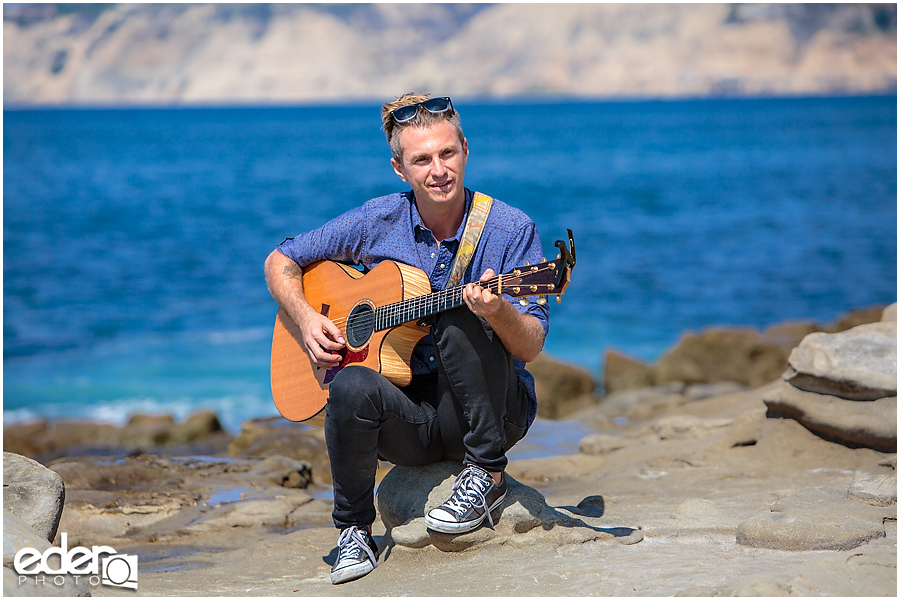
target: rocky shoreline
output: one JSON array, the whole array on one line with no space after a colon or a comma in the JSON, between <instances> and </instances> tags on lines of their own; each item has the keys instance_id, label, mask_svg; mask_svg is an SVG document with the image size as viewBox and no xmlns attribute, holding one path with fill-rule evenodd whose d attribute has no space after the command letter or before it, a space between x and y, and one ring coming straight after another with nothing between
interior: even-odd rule
<instances>
[{"instance_id":1,"label":"rocky shoreline","mask_svg":"<svg viewBox=\"0 0 900 600\"><path fill-rule=\"evenodd\" d=\"M710 377L668 381L636 378L640 387L621 386L600 398L589 375L545 357L534 369L542 390L540 425L551 415L558 427L596 431L580 438L578 453L510 460L510 496L495 514L496 526L453 537L427 532L421 519L425 511L442 500L459 466L445 463L415 470L384 464L379 474L375 535L381 549L380 568L359 581L333 587L327 574L336 554L336 533L331 524L330 482L322 432L274 418L248 420L236 436L223 431L213 413L196 413L180 424L167 416L135 416L122 428L96 423L37 422L4 427L4 595L286 596L465 595L896 596L896 304L868 324L850 323L843 330L807 332L786 352L780 374L759 385ZM137 591L71 576L22 579L12 570L14 553L27 546L43 553L51 547L106 546L139 559Z\"/></svg>"}]
</instances>

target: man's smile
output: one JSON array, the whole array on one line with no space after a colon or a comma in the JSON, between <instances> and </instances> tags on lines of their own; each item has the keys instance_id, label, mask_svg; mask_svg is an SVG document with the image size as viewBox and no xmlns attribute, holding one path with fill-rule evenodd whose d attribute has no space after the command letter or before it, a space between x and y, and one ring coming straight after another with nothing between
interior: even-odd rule
<instances>
[{"instance_id":1,"label":"man's smile","mask_svg":"<svg viewBox=\"0 0 900 600\"><path fill-rule=\"evenodd\" d=\"M448 192L452 186L454 180L450 179L444 182L436 182L432 183L430 187L438 190L442 192Z\"/></svg>"}]
</instances>

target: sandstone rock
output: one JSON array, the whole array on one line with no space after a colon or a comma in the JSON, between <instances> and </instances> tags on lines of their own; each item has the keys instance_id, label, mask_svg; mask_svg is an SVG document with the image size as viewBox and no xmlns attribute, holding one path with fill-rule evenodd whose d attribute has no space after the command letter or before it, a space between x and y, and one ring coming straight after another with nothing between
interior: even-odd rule
<instances>
[{"instance_id":1,"label":"sandstone rock","mask_svg":"<svg viewBox=\"0 0 900 600\"><path fill-rule=\"evenodd\" d=\"M885 452L896 452L897 436L897 397L879 399L866 402L847 400L834 396L803 391L786 382L779 389L763 398L771 416L783 416L795 419L811 431L828 439L871 448Z\"/></svg>"},{"instance_id":2,"label":"sandstone rock","mask_svg":"<svg viewBox=\"0 0 900 600\"><path fill-rule=\"evenodd\" d=\"M677 381L688 383L709 383L728 381L745 386L756 387L777 379L787 366L787 357L808 335L825 331L835 333L866 323L878 321L882 316L882 307L872 308L849 312L832 325L822 326L812 321L793 321L778 323L767 328L762 334L751 328L711 328L697 334L685 333L676 346L665 353L655 365L648 364L611 349L607 350L604 356L603 380L607 395L627 389L653 386L664 382ZM886 313L890 321L889 306Z\"/></svg>"},{"instance_id":3,"label":"sandstone rock","mask_svg":"<svg viewBox=\"0 0 900 600\"><path fill-rule=\"evenodd\" d=\"M879 475L860 478L853 482L848 491L847 498L861 503L873 506L884 507L896 504L897 500L897 477L895 473L894 475Z\"/></svg>"},{"instance_id":4,"label":"sandstone rock","mask_svg":"<svg viewBox=\"0 0 900 600\"><path fill-rule=\"evenodd\" d=\"M680 537L692 535L725 534L729 536L733 535L737 526L737 522L723 513L715 502L704 498L691 498L680 503L668 518L645 523L644 530L648 536L655 537L666 535L674 535Z\"/></svg>"},{"instance_id":5,"label":"sandstone rock","mask_svg":"<svg viewBox=\"0 0 900 600\"><path fill-rule=\"evenodd\" d=\"M684 384L680 382L670 382L656 386L620 391L609 395L600 402L599 409L603 414L609 417L628 415L635 409L640 407L667 406L673 402L678 403L683 399L682 394L685 388Z\"/></svg>"},{"instance_id":6,"label":"sandstone rock","mask_svg":"<svg viewBox=\"0 0 900 600\"><path fill-rule=\"evenodd\" d=\"M50 468L61 476L69 490L104 490L108 491L139 490L148 490L178 484L184 480L158 465L127 462L120 464L110 464L95 462L72 461L52 464Z\"/></svg>"},{"instance_id":7,"label":"sandstone rock","mask_svg":"<svg viewBox=\"0 0 900 600\"><path fill-rule=\"evenodd\" d=\"M603 364L603 383L607 394L626 389L639 388L655 385L656 381L653 366L628 356L613 349L607 349L604 355Z\"/></svg>"},{"instance_id":8,"label":"sandstone rock","mask_svg":"<svg viewBox=\"0 0 900 600\"><path fill-rule=\"evenodd\" d=\"M534 376L536 393L538 402L538 415L545 418L558 419L580 408L596 402L592 395L594 384L591 374L585 369L553 359L542 352L536 359L527 365L527 370Z\"/></svg>"},{"instance_id":9,"label":"sandstone rock","mask_svg":"<svg viewBox=\"0 0 900 600\"><path fill-rule=\"evenodd\" d=\"M783 597L790 596L793 588L787 583L783 582L772 576L762 576L742 582L733 588L728 595L735 597Z\"/></svg>"},{"instance_id":10,"label":"sandstone rock","mask_svg":"<svg viewBox=\"0 0 900 600\"><path fill-rule=\"evenodd\" d=\"M885 322L897 322L897 304L896 302L884 308L880 321Z\"/></svg>"},{"instance_id":11,"label":"sandstone rock","mask_svg":"<svg viewBox=\"0 0 900 600\"><path fill-rule=\"evenodd\" d=\"M581 439L579 443L579 449L581 453L589 455L599 456L625 447L632 442L620 436L598 433L589 435Z\"/></svg>"},{"instance_id":12,"label":"sandstone rock","mask_svg":"<svg viewBox=\"0 0 900 600\"><path fill-rule=\"evenodd\" d=\"M305 488L312 482L312 468L308 462L295 460L276 455L267 457L254 467L253 472L259 474L264 475L279 485L289 488Z\"/></svg>"},{"instance_id":13,"label":"sandstone rock","mask_svg":"<svg viewBox=\"0 0 900 600\"><path fill-rule=\"evenodd\" d=\"M583 427L589 427L595 430L602 431L612 429L615 425L614 421L602 411L600 403L574 411L561 420L571 423L577 423ZM525 438L527 443L535 438Z\"/></svg>"},{"instance_id":14,"label":"sandstone rock","mask_svg":"<svg viewBox=\"0 0 900 600\"><path fill-rule=\"evenodd\" d=\"M674 439L702 439L723 433L729 427L734 423L733 419L724 418L714 419L702 419L688 415L672 415L661 419L652 425L653 429L661 440Z\"/></svg>"},{"instance_id":15,"label":"sandstone rock","mask_svg":"<svg viewBox=\"0 0 900 600\"><path fill-rule=\"evenodd\" d=\"M686 333L676 346L664 354L656 364L656 381L678 381L690 383L733 381L752 387L758 387L778 378L786 366L786 352L774 344L767 343L757 331L747 328L739 329L711 328L698 334Z\"/></svg>"},{"instance_id":16,"label":"sandstone rock","mask_svg":"<svg viewBox=\"0 0 900 600\"><path fill-rule=\"evenodd\" d=\"M224 431L215 412L206 410L193 413L181 424L175 427L172 436L173 440L179 443L187 443L202 439L212 435Z\"/></svg>"},{"instance_id":17,"label":"sandstone rock","mask_svg":"<svg viewBox=\"0 0 900 600\"><path fill-rule=\"evenodd\" d=\"M70 546L77 544L88 546L97 544L99 540L126 537L134 540L134 531L185 515L195 508L202 497L200 493L179 492L174 488L158 490L146 490L138 492L125 491L120 492L84 491L75 490L71 493L72 503L68 504L59 529L69 533ZM115 542L109 544L116 548Z\"/></svg>"},{"instance_id":18,"label":"sandstone rock","mask_svg":"<svg viewBox=\"0 0 900 600\"><path fill-rule=\"evenodd\" d=\"M606 528L590 525L582 520L548 506L539 492L518 482L507 473L508 493L503 505L493 512L495 526L493 530L485 526L466 534L448 535L428 530L423 520L427 511L442 504L452 493L452 484L462 467L459 463L444 462L422 467L394 467L385 477L377 491L377 508L394 544L411 548L420 548L430 544L444 551L460 551L477 545L502 543L523 544L534 544L537 537L555 544L580 543L597 539L614 539L626 544L635 543L643 539L640 530L627 527ZM587 514L595 502L586 502L583 518L590 518Z\"/></svg>"},{"instance_id":19,"label":"sandstone rock","mask_svg":"<svg viewBox=\"0 0 900 600\"><path fill-rule=\"evenodd\" d=\"M156 446L168 443L171 439L171 432L175 425L174 417L169 414L142 414L138 413L131 416L123 429L127 439L138 446Z\"/></svg>"},{"instance_id":20,"label":"sandstone rock","mask_svg":"<svg viewBox=\"0 0 900 600\"><path fill-rule=\"evenodd\" d=\"M762 334L751 328L711 328L696 334L686 332L675 346L665 353L655 365L648 364L611 349L605 352L603 379L607 394L628 389L653 386L664 382L677 381L688 383L711 383L729 381L734 385L757 387L779 378L787 366L787 357L808 335L825 331L835 333L863 324L877 321L883 315L881 306L849 312L832 325L822 326L812 321L793 321L778 323L767 328ZM890 306L886 314L890 320Z\"/></svg>"},{"instance_id":21,"label":"sandstone rock","mask_svg":"<svg viewBox=\"0 0 900 600\"><path fill-rule=\"evenodd\" d=\"M868 323L837 334L816 333L809 335L792 352L789 358L790 369L783 377L796 387L808 391L834 395L853 400L870 400L897 395L897 331L896 322Z\"/></svg>"},{"instance_id":22,"label":"sandstone rock","mask_svg":"<svg viewBox=\"0 0 900 600\"><path fill-rule=\"evenodd\" d=\"M311 496L301 490L291 490L291 493L272 498L249 499L236 502L223 503L213 508L200 519L186 526L183 531L196 532L211 531L236 527L289 527L294 524L291 518L291 514L300 507L314 500Z\"/></svg>"},{"instance_id":23,"label":"sandstone rock","mask_svg":"<svg viewBox=\"0 0 900 600\"><path fill-rule=\"evenodd\" d=\"M706 523L719 520L721 516L721 512L715 502L706 499L694 498L683 502L675 509L671 518L688 523Z\"/></svg>"},{"instance_id":24,"label":"sandstone rock","mask_svg":"<svg viewBox=\"0 0 900 600\"><path fill-rule=\"evenodd\" d=\"M77 581L70 575L62 576L64 581L63 585L52 584L53 577L46 575L37 577L39 581L35 582L35 576L26 576L26 580L20 584L18 575L14 570L14 557L22 548L32 548L42 553L53 546L27 523L10 512L4 510L3 519L3 597L32 596L39 597L90 596L89 586L83 576Z\"/></svg>"},{"instance_id":25,"label":"sandstone rock","mask_svg":"<svg viewBox=\"0 0 900 600\"><path fill-rule=\"evenodd\" d=\"M717 451L731 448L752 446L756 445L761 435L763 424L766 418L766 409L762 409L748 411L741 414L735 419L733 423L722 435L716 442Z\"/></svg>"},{"instance_id":26,"label":"sandstone rock","mask_svg":"<svg viewBox=\"0 0 900 600\"><path fill-rule=\"evenodd\" d=\"M187 444L210 438L224 432L215 413L208 410L202 410L192 414L182 423L178 424L172 416L167 414L134 414L120 431L118 445L128 448L139 448L144 449L177 444Z\"/></svg>"},{"instance_id":27,"label":"sandstone rock","mask_svg":"<svg viewBox=\"0 0 900 600\"><path fill-rule=\"evenodd\" d=\"M767 512L757 514L739 525L736 534L737 542L744 545L773 549L797 551L816 550L846 550L855 548L870 540L886 537L883 520L890 515L890 509L878 508L864 505L845 499L838 491L821 489L809 489L787 495L774 503Z\"/></svg>"},{"instance_id":28,"label":"sandstone rock","mask_svg":"<svg viewBox=\"0 0 900 600\"><path fill-rule=\"evenodd\" d=\"M51 543L56 535L63 508L65 497L65 487L62 479L59 475L35 461L12 453L3 452L3 508L28 524L40 535Z\"/></svg>"},{"instance_id":29,"label":"sandstone rock","mask_svg":"<svg viewBox=\"0 0 900 600\"><path fill-rule=\"evenodd\" d=\"M90 453L90 448L107 448L116 444L119 437L119 429L111 424L83 421L53 421L39 420L4 428L4 450L33 458L44 463L64 455L68 449L77 448L86 453Z\"/></svg>"},{"instance_id":30,"label":"sandstone rock","mask_svg":"<svg viewBox=\"0 0 900 600\"><path fill-rule=\"evenodd\" d=\"M511 460L506 470L507 474L521 481L537 482L544 483L587 477L597 469L597 457L579 453L555 457L552 461L540 458Z\"/></svg>"},{"instance_id":31,"label":"sandstone rock","mask_svg":"<svg viewBox=\"0 0 900 600\"><path fill-rule=\"evenodd\" d=\"M135 414L122 428L106 423L71 420L48 421L40 420L4 428L4 450L24 455L45 463L67 456L108 455L113 454L124 455L139 451L149 451L156 447L177 444L190 444L195 448L200 446L200 453L219 452L224 440L230 437L222 429L215 414L209 411L201 411L189 416L184 423L178 424L170 414L157 415ZM193 449L181 448L182 453L191 453Z\"/></svg>"},{"instance_id":32,"label":"sandstone rock","mask_svg":"<svg viewBox=\"0 0 900 600\"><path fill-rule=\"evenodd\" d=\"M825 326L823 330L828 333L835 333L845 331L856 327L860 325L881 321L885 308L884 304L865 308L854 309L841 316L833 323Z\"/></svg>"},{"instance_id":33,"label":"sandstone rock","mask_svg":"<svg viewBox=\"0 0 900 600\"><path fill-rule=\"evenodd\" d=\"M734 381L722 381L718 382L693 384L687 386L683 391L683 395L690 400L701 400L715 397L740 393L748 390L747 386Z\"/></svg>"},{"instance_id":34,"label":"sandstone rock","mask_svg":"<svg viewBox=\"0 0 900 600\"><path fill-rule=\"evenodd\" d=\"M4 511L3 520L3 565L12 568L15 555L21 548L30 547L42 553L53 545L25 521L8 511Z\"/></svg>"},{"instance_id":35,"label":"sandstone rock","mask_svg":"<svg viewBox=\"0 0 900 600\"><path fill-rule=\"evenodd\" d=\"M240 434L228 447L228 455L234 456L263 458L273 456L280 456L306 462L312 466L312 475L317 482L326 483L331 482L330 465L328 460L323 431L289 421L279 416L247 420L242 425Z\"/></svg>"},{"instance_id":36,"label":"sandstone rock","mask_svg":"<svg viewBox=\"0 0 900 600\"><path fill-rule=\"evenodd\" d=\"M755 577L738 584L731 589L725 588L720 595L737 596L792 596L813 597L818 596L841 597L892 597L896 595L896 572L897 564L895 548L860 548L851 551L835 552L811 557L797 568L780 574Z\"/></svg>"},{"instance_id":37,"label":"sandstone rock","mask_svg":"<svg viewBox=\"0 0 900 600\"><path fill-rule=\"evenodd\" d=\"M813 321L789 321L772 325L766 328L762 334L762 338L766 343L774 345L780 348L787 354L801 342L803 338L812 333L822 331L823 327Z\"/></svg>"},{"instance_id":38,"label":"sandstone rock","mask_svg":"<svg viewBox=\"0 0 900 600\"><path fill-rule=\"evenodd\" d=\"M686 407L687 411L709 411L714 404L721 407L732 404L739 400L740 396L748 391L746 387L736 382L717 382L685 385L684 383L674 381L654 386L616 391L601 399L598 405L581 410L569 415L566 419L589 424L600 431L615 427L616 419L620 424L623 417L629 420L642 420L651 418L666 411L677 410L684 406L694 402L703 401L703 406Z\"/></svg>"}]
</instances>

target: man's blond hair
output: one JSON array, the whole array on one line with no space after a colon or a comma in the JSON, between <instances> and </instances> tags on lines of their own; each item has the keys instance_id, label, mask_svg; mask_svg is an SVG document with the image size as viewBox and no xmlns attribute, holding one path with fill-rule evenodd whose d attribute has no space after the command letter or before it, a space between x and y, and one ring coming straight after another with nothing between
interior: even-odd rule
<instances>
[{"instance_id":1,"label":"man's blond hair","mask_svg":"<svg viewBox=\"0 0 900 600\"><path fill-rule=\"evenodd\" d=\"M394 121L391 112L401 107L421 103L431 98L430 93L415 93L409 92L400 96L394 101L383 103L381 116L383 123L382 128L385 132L393 156L398 162L402 162L402 150L399 139L401 131L409 127L425 128L443 120L448 121L456 130L461 144L464 138L459 116L455 108L443 113L434 114L420 107L415 117L409 121L399 124Z\"/></svg>"}]
</instances>

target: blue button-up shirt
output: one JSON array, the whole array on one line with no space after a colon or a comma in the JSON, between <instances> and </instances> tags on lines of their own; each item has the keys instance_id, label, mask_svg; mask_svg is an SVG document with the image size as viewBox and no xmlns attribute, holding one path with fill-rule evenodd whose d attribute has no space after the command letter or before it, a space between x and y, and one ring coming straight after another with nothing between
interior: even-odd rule
<instances>
[{"instance_id":1,"label":"blue button-up shirt","mask_svg":"<svg viewBox=\"0 0 900 600\"><path fill-rule=\"evenodd\" d=\"M433 292L446 287L465 226L465 218L453 238L437 242L432 232L423 224L416 205L414 194L410 191L372 199L362 205L331 220L319 228L285 240L277 249L302 267L325 259L363 266L366 272L384 260L392 260L419 268L428 275ZM489 267L499 274L508 272L527 263L535 264L543 258L541 242L534 222L521 211L495 199L493 203L479 243L463 277L462 283L476 282ZM415 348L411 362L412 374L433 373L436 369L433 342L429 334ZM536 400L533 377L526 371L524 361L514 356L516 371L531 400L529 424L536 414ZM526 306L507 296L515 308L538 319L547 335L549 325L548 307L531 302ZM466 189L466 216L470 210L474 193Z\"/></svg>"}]
</instances>

